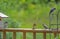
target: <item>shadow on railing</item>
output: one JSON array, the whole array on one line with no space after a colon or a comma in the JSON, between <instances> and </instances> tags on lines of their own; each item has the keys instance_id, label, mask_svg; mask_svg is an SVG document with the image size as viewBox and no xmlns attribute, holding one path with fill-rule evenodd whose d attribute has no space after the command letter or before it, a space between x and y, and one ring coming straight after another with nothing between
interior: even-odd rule
<instances>
[{"instance_id":1,"label":"shadow on railing","mask_svg":"<svg viewBox=\"0 0 60 39\"><path fill-rule=\"evenodd\" d=\"M6 39L6 32L13 32L13 39L16 39L16 32L23 32L23 39L26 39L26 33L28 32L32 32L33 34L33 39L36 39L36 33L43 33L43 39L46 39L46 34L49 33L53 33L54 34L54 38L55 38L57 33L59 33L60 33L60 30L57 32L57 30L53 30L45 29L35 29L23 28L8 28L4 29L0 29L0 32L3 32L3 39Z\"/></svg>"}]
</instances>

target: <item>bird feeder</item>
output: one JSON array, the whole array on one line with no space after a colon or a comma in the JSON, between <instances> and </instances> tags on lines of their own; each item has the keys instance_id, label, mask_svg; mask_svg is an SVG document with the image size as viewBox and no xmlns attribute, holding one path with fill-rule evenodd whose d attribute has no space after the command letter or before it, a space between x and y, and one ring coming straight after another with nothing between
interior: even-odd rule
<instances>
[{"instance_id":1,"label":"bird feeder","mask_svg":"<svg viewBox=\"0 0 60 39\"><path fill-rule=\"evenodd\" d=\"M0 12L0 29L6 28L7 24L7 22L4 23L2 19L5 18L9 17L8 16Z\"/></svg>"}]
</instances>

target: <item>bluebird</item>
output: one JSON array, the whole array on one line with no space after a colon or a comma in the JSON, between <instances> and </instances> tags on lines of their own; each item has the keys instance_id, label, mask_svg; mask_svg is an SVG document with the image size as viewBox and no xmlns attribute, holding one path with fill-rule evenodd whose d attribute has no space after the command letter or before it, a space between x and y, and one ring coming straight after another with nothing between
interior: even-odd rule
<instances>
[{"instance_id":1,"label":"bluebird","mask_svg":"<svg viewBox=\"0 0 60 39\"><path fill-rule=\"evenodd\" d=\"M57 9L55 8L53 8L51 9L49 14L50 14L55 10Z\"/></svg>"}]
</instances>

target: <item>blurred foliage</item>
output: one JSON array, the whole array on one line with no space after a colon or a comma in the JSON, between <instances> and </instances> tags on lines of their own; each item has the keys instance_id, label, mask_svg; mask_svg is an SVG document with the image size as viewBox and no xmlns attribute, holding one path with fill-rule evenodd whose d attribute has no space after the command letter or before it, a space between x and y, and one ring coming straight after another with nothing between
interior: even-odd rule
<instances>
[{"instance_id":1,"label":"blurred foliage","mask_svg":"<svg viewBox=\"0 0 60 39\"><path fill-rule=\"evenodd\" d=\"M8 21L8 27L11 28L32 28L33 24L36 23L37 24L36 28L43 28L42 25L43 23L47 23L45 24L49 25L49 12L51 8L56 7L57 10L60 10L60 0L0 0L0 12L1 12L9 16L9 18L8 18L4 21ZM12 35L11 34L9 39L12 39ZM37 34L38 39L39 39L39 36L41 36ZM31 36L30 34L28 37L31 38ZM9 35L9 33L6 34ZM16 36L19 37L19 36L20 35ZM57 13L56 11L55 13ZM17 39L19 39L18 37ZM18 34L19 34L19 33L18 32ZM28 35L28 34L27 33L27 35ZM8 38L7 37L7 39L8 39ZM27 39L28 39L29 38L27 38ZM30 36L30 37L29 37L29 36Z\"/></svg>"},{"instance_id":2,"label":"blurred foliage","mask_svg":"<svg viewBox=\"0 0 60 39\"><path fill-rule=\"evenodd\" d=\"M49 13L50 8L55 7L57 8L57 6L60 7L58 6L59 4L55 3L60 0L0 0L0 12L2 12L9 16L9 18L7 19L9 27L14 27L15 28L15 27L27 27L29 28L32 27L33 24L34 22L37 23L38 26L36 27L38 28L41 27L41 25L42 23L47 23L48 24L48 13ZM12 24L12 23L14 23ZM29 27L29 26L31 26ZM40 25L39 24L40 24Z\"/></svg>"}]
</instances>

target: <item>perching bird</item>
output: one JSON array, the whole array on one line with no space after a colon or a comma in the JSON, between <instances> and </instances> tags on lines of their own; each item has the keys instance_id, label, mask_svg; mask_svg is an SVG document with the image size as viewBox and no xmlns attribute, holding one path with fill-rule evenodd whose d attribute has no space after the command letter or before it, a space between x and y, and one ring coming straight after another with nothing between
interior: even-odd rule
<instances>
[{"instance_id":1,"label":"perching bird","mask_svg":"<svg viewBox=\"0 0 60 39\"><path fill-rule=\"evenodd\" d=\"M49 29L47 25L46 24L42 24L42 25L45 29ZM57 28L49 28L52 30L57 30ZM60 29L60 28L59 27L59 29Z\"/></svg>"},{"instance_id":2,"label":"perching bird","mask_svg":"<svg viewBox=\"0 0 60 39\"><path fill-rule=\"evenodd\" d=\"M57 9L55 8L53 8L51 9L49 14L50 14L55 10Z\"/></svg>"},{"instance_id":3,"label":"perching bird","mask_svg":"<svg viewBox=\"0 0 60 39\"><path fill-rule=\"evenodd\" d=\"M45 29L49 29L47 25L46 24L42 24Z\"/></svg>"},{"instance_id":4,"label":"perching bird","mask_svg":"<svg viewBox=\"0 0 60 39\"><path fill-rule=\"evenodd\" d=\"M4 28L7 28L8 26L8 22L5 22L4 24Z\"/></svg>"}]
</instances>

